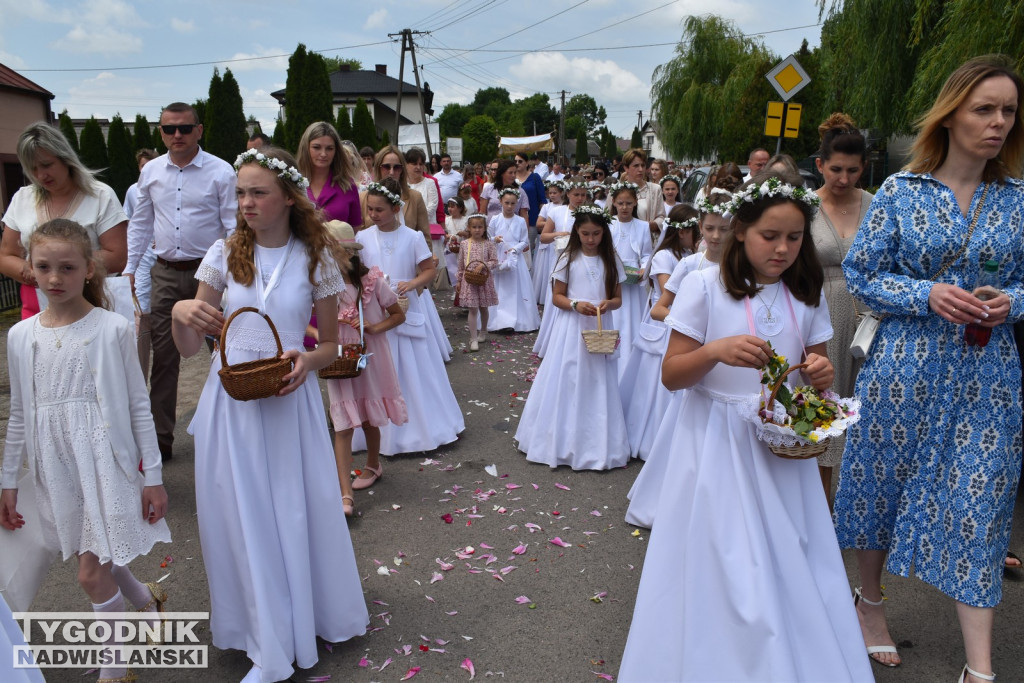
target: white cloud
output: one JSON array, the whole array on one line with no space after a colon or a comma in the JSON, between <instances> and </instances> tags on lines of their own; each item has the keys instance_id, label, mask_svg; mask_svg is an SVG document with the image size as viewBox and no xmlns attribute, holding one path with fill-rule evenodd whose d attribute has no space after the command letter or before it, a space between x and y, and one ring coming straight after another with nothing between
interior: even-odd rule
<instances>
[{"instance_id":1,"label":"white cloud","mask_svg":"<svg viewBox=\"0 0 1024 683\"><path fill-rule=\"evenodd\" d=\"M57 9L48 4L45 0L0 0L0 16L4 17L5 22L13 22L19 19L27 19L52 23L65 23L69 21L69 12L65 9Z\"/></svg>"},{"instance_id":2,"label":"white cloud","mask_svg":"<svg viewBox=\"0 0 1024 683\"><path fill-rule=\"evenodd\" d=\"M250 53L238 52L231 56L231 60L251 60L249 61L239 61L222 63L221 66L230 68L233 73L245 71L270 70L286 73L290 53L287 49L276 47L267 48L257 45L254 51Z\"/></svg>"},{"instance_id":3,"label":"white cloud","mask_svg":"<svg viewBox=\"0 0 1024 683\"><path fill-rule=\"evenodd\" d=\"M570 58L559 52L542 52L525 55L519 65L510 67L509 77L517 81L535 84L537 91L569 90L574 93L588 93L603 105L624 103L629 104L642 100L646 101L649 94L649 84L611 60L601 60L584 57Z\"/></svg>"},{"instance_id":4,"label":"white cloud","mask_svg":"<svg viewBox=\"0 0 1024 683\"><path fill-rule=\"evenodd\" d=\"M64 37L52 43L52 47L72 52L83 53L115 54L138 53L142 51L143 43L141 37L117 29L111 26L100 27L77 25L70 30Z\"/></svg>"},{"instance_id":5,"label":"white cloud","mask_svg":"<svg viewBox=\"0 0 1024 683\"><path fill-rule=\"evenodd\" d=\"M72 117L87 117L91 115L108 118L119 111L125 119L133 121L136 113L158 112L164 101L153 96L161 85L142 77L125 77L109 72L102 72L94 77L87 78L68 88L66 99L59 95L55 104L57 108L62 109L66 106ZM152 114L147 114L151 122L156 119Z\"/></svg>"},{"instance_id":6,"label":"white cloud","mask_svg":"<svg viewBox=\"0 0 1024 683\"><path fill-rule=\"evenodd\" d=\"M196 30L195 23L193 20L184 21L175 17L171 19L171 25L172 29L180 33L191 33Z\"/></svg>"},{"instance_id":7,"label":"white cloud","mask_svg":"<svg viewBox=\"0 0 1024 683\"><path fill-rule=\"evenodd\" d=\"M388 12L386 8L381 8L370 14L363 26L363 30L367 30L381 28L385 26L388 18Z\"/></svg>"}]
</instances>

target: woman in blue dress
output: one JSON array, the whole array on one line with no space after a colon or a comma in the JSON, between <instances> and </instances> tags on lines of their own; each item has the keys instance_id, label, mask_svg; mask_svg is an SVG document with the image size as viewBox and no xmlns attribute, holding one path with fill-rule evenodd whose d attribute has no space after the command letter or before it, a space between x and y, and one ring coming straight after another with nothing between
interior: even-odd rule
<instances>
[{"instance_id":1,"label":"woman in blue dress","mask_svg":"<svg viewBox=\"0 0 1024 683\"><path fill-rule=\"evenodd\" d=\"M857 609L869 654L881 665L898 666L900 659L886 625L880 583L882 568L904 577L913 574L955 599L968 661L959 680L974 683L993 680L991 654L993 607L1000 602L1002 577L1021 462L1021 373L1010 324L1024 316L1024 184L1019 179L1024 161L1024 127L1019 119L1024 83L1006 64L991 56L969 60L950 76L930 111L922 119L907 170L887 179L874 199L843 266L852 294L884 317L856 385L863 418L849 430L835 507L836 528L841 547L856 548L862 588L857 589ZM1000 293L984 302L977 297L976 279L988 259L999 260ZM964 344L964 325L977 322L993 331L987 347Z\"/></svg>"}]
</instances>

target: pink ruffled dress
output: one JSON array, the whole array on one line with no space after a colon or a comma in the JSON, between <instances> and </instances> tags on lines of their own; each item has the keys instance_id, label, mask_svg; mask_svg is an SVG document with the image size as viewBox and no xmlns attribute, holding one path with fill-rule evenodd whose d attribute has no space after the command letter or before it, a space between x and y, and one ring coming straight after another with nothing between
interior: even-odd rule
<instances>
[{"instance_id":1,"label":"pink ruffled dress","mask_svg":"<svg viewBox=\"0 0 1024 683\"><path fill-rule=\"evenodd\" d=\"M408 421L407 410L392 359L386 334L366 334L365 341L367 354L372 354L361 374L356 378L326 381L330 403L330 415L336 431L359 427L365 422L378 428L390 422L400 426ZM374 266L362 279L363 292L362 296L364 325L375 324L387 318L386 309L397 302L397 295L386 285L382 271ZM340 295L339 316L339 344L359 343L359 331L347 323L351 320L358 320L355 285L347 284Z\"/></svg>"}]
</instances>

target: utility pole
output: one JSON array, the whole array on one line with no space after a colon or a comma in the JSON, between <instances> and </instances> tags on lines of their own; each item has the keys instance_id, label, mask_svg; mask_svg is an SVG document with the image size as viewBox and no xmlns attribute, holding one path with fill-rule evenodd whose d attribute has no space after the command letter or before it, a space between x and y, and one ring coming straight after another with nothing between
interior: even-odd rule
<instances>
[{"instance_id":1,"label":"utility pole","mask_svg":"<svg viewBox=\"0 0 1024 683\"><path fill-rule=\"evenodd\" d=\"M643 114L642 110L638 110L638 119L637 130L638 130L642 131L643 125Z\"/></svg>"},{"instance_id":2,"label":"utility pole","mask_svg":"<svg viewBox=\"0 0 1024 683\"><path fill-rule=\"evenodd\" d=\"M561 94L560 123L559 130L559 147L558 145L559 155L564 156L565 152L566 137L565 136L565 100L567 92L562 89Z\"/></svg>"},{"instance_id":3,"label":"utility pole","mask_svg":"<svg viewBox=\"0 0 1024 683\"><path fill-rule=\"evenodd\" d=\"M391 38L401 35L402 41L395 116L394 134L391 142L397 146L398 142L403 95L405 55L407 51L411 54L414 74L416 79L416 88L422 122L424 127L424 132L428 158L431 153L431 149L420 83L420 76L417 69L413 39L413 35L422 35L427 32L415 31L407 28L396 34L387 34Z\"/></svg>"}]
</instances>

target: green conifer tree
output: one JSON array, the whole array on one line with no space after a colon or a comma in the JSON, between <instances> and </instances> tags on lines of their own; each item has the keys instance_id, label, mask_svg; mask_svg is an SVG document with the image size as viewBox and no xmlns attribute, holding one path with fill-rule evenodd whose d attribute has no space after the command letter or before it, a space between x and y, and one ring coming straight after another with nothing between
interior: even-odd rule
<instances>
[{"instance_id":1,"label":"green conifer tree","mask_svg":"<svg viewBox=\"0 0 1024 683\"><path fill-rule=\"evenodd\" d=\"M137 114L134 122L133 133L132 147L135 152L141 149L153 149L155 144L153 138L149 122L144 115Z\"/></svg>"},{"instance_id":2,"label":"green conifer tree","mask_svg":"<svg viewBox=\"0 0 1024 683\"><path fill-rule=\"evenodd\" d=\"M133 141L120 115L116 114L111 120L107 138L107 152L109 164L107 175L108 183L116 193L119 199L123 202L127 190L135 180L137 176L137 165L132 147Z\"/></svg>"},{"instance_id":3,"label":"green conifer tree","mask_svg":"<svg viewBox=\"0 0 1024 683\"><path fill-rule=\"evenodd\" d=\"M71 119L66 109L59 114L59 128L76 153L79 153L79 142L78 137Z\"/></svg>"},{"instance_id":4,"label":"green conifer tree","mask_svg":"<svg viewBox=\"0 0 1024 683\"><path fill-rule=\"evenodd\" d=\"M109 164L106 145L101 128L95 117L90 117L86 123L81 134L79 156L84 165L93 170L99 171L98 177L106 183L109 177L107 170Z\"/></svg>"},{"instance_id":5,"label":"green conifer tree","mask_svg":"<svg viewBox=\"0 0 1024 683\"><path fill-rule=\"evenodd\" d=\"M353 133L352 125L348 111L348 108L343 105L339 106L335 124L335 127L340 137L344 140L351 140Z\"/></svg>"},{"instance_id":6,"label":"green conifer tree","mask_svg":"<svg viewBox=\"0 0 1024 683\"><path fill-rule=\"evenodd\" d=\"M353 114L352 127L352 140L358 149L368 146L376 150L380 148L376 131L376 127L367 105L363 98L358 98Z\"/></svg>"}]
</instances>

